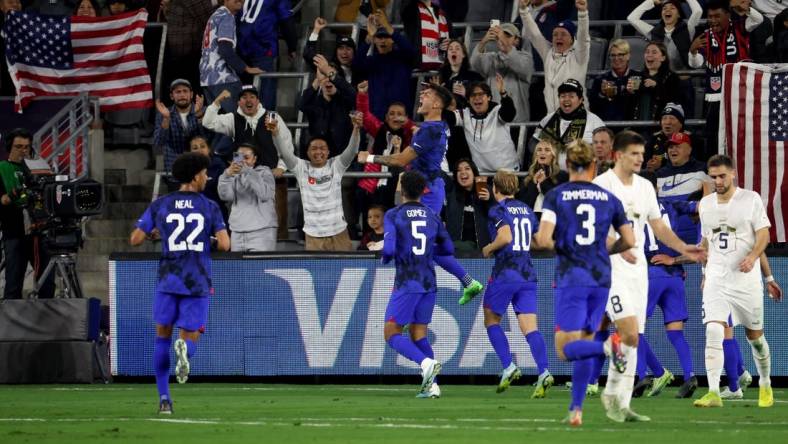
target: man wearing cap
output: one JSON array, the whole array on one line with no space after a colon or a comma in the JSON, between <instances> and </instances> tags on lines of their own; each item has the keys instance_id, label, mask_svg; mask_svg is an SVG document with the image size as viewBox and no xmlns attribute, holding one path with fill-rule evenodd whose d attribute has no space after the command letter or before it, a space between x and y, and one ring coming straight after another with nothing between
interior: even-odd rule
<instances>
[{"instance_id":1,"label":"man wearing cap","mask_svg":"<svg viewBox=\"0 0 788 444\"><path fill-rule=\"evenodd\" d=\"M338 65L340 69L339 75L343 77L345 81L355 87L363 79L360 73L356 72L353 68L353 61L356 49L355 41L351 37L344 35L338 35L336 41L334 55L330 60ZM314 22L313 29L306 43L303 53L303 58L307 66L311 66L314 61L314 57L318 55L317 46L320 32L326 27L327 23L323 17L317 17Z\"/></svg>"},{"instance_id":2,"label":"man wearing cap","mask_svg":"<svg viewBox=\"0 0 788 444\"><path fill-rule=\"evenodd\" d=\"M291 10L292 6L290 0L245 0L238 18L238 53L248 65L258 68L264 72L276 72L276 61L279 50L279 34L283 36L287 46L288 55L291 61L295 60L298 38L295 21ZM262 78L261 83L262 98L266 108L274 109L276 105L277 80L273 78ZM242 75L243 82L253 84L253 73L247 73L251 75Z\"/></svg>"},{"instance_id":3,"label":"man wearing cap","mask_svg":"<svg viewBox=\"0 0 788 444\"><path fill-rule=\"evenodd\" d=\"M603 121L596 115L586 109L584 105L583 90L581 83L574 79L568 79L558 87L558 98L559 108L542 119L533 137L537 140L548 140L552 142L557 152L560 169L566 169L566 146L574 140L581 139L590 144L593 143L593 133L595 129L605 126Z\"/></svg>"},{"instance_id":4,"label":"man wearing cap","mask_svg":"<svg viewBox=\"0 0 788 444\"><path fill-rule=\"evenodd\" d=\"M259 74L264 71L256 67L248 66L236 53L236 25L235 16L241 9L243 5L243 0L225 0L223 5L212 14L207 23L204 31L202 53L200 63L200 83L204 90L207 102L213 102L222 91L228 91L228 97L240 94L241 86L239 75L244 72L251 75ZM223 106L225 113L233 113L233 108L229 103Z\"/></svg>"},{"instance_id":5,"label":"man wearing cap","mask_svg":"<svg viewBox=\"0 0 788 444\"><path fill-rule=\"evenodd\" d=\"M156 100L156 108L157 112L153 140L153 146L161 150L164 155L164 170L170 173L172 165L177 157L184 152L189 152L189 139L196 134L205 135L204 129L199 122L203 113L203 99L200 95L194 96L191 84L187 79L176 79L170 85L170 98L174 104L168 108L160 100Z\"/></svg>"},{"instance_id":6,"label":"man wearing cap","mask_svg":"<svg viewBox=\"0 0 788 444\"><path fill-rule=\"evenodd\" d=\"M366 40L360 44L354 60L354 66L368 75L370 107L373 114L379 119L384 119L388 106L394 102L404 103L409 113L413 108L414 95L411 90L411 75L415 58L417 53L406 37L399 32L395 32L382 9L378 10L369 16L368 23L368 34Z\"/></svg>"},{"instance_id":7,"label":"man wearing cap","mask_svg":"<svg viewBox=\"0 0 788 444\"><path fill-rule=\"evenodd\" d=\"M651 172L655 172L664 165L667 156L669 138L675 133L680 132L687 132L683 130L685 118L683 107L679 104L673 103L668 103L663 110L660 119L660 130L652 134L646 145L644 157L644 169ZM691 136L693 140L691 145L695 148L696 152L703 153L702 144L697 140Z\"/></svg>"},{"instance_id":8,"label":"man wearing cap","mask_svg":"<svg viewBox=\"0 0 788 444\"><path fill-rule=\"evenodd\" d=\"M558 87L569 79L575 79L581 82L585 82L590 54L591 41L589 31L589 18L587 0L576 0L575 5L578 12L578 28L572 22L567 20L557 23L553 30L552 42L548 41L541 33L530 12L531 0L520 0L519 5L520 16L523 22L523 37L529 40L544 62L545 84L544 94L547 112L552 113L560 107L558 99Z\"/></svg>"},{"instance_id":9,"label":"man wearing cap","mask_svg":"<svg viewBox=\"0 0 788 444\"><path fill-rule=\"evenodd\" d=\"M671 201L696 201L711 191L711 179L706 173L706 167L704 163L691 158L692 148L692 142L690 136L683 132L674 132L668 142L668 161L664 166L656 171L657 181L657 192L660 199ZM687 215L680 215L673 223L673 229L679 237L687 243L695 244L699 243L699 225Z\"/></svg>"},{"instance_id":10,"label":"man wearing cap","mask_svg":"<svg viewBox=\"0 0 788 444\"><path fill-rule=\"evenodd\" d=\"M491 27L476 47L470 59L471 68L478 72L487 79L488 84L496 86L493 90L492 100L498 103L502 102L501 90L514 101L516 112L513 122L524 122L530 120L529 93L529 85L534 71L533 64L533 59L530 51L523 51L519 49L521 40L519 30L511 23L505 23L500 26ZM486 52L485 48L488 43L493 41L497 42L498 52ZM497 87L496 74L503 76L503 89Z\"/></svg>"}]
</instances>

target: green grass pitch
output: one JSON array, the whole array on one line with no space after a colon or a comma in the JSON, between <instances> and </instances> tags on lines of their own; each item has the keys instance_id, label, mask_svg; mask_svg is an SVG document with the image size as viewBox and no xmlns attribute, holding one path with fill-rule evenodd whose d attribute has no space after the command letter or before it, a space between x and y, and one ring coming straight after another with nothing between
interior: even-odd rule
<instances>
[{"instance_id":1,"label":"green grass pitch","mask_svg":"<svg viewBox=\"0 0 788 444\"><path fill-rule=\"evenodd\" d=\"M587 400L584 412L584 425L576 430L560 423L568 407L569 393L564 387L553 387L545 400L531 400L531 386L518 385L498 396L494 386L444 385L442 399L416 400L414 385L277 385L192 383L172 386L175 414L167 417L157 415L156 386L152 384L116 384L104 386L0 386L0 443L139 443L154 442L179 443L410 443L583 443L626 442L630 443L745 442L754 444L788 442L788 403L784 389L775 389L775 405L771 408L757 408L757 387L750 388L741 401L727 401L721 409L697 409L690 400L673 399L675 388L655 398L633 399L634 410L652 417L651 423L617 424L605 418L598 396Z\"/></svg>"}]
</instances>

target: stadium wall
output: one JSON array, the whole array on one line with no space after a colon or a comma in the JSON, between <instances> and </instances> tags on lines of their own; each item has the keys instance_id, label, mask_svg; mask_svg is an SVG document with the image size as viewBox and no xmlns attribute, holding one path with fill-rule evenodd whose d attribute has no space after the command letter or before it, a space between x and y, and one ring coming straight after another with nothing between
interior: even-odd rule
<instances>
[{"instance_id":1,"label":"stadium wall","mask_svg":"<svg viewBox=\"0 0 788 444\"><path fill-rule=\"evenodd\" d=\"M213 282L217 293L212 297L208 323L191 370L193 375L230 376L370 375L417 374L417 366L399 356L385 344L383 337L383 317L393 281L394 267L381 265L375 258L301 256L215 259L213 263ZM152 318L152 301L157 278L157 255L114 255L110 260L111 359L113 376L152 376L154 324ZM501 371L500 364L486 336L480 297L464 307L457 305L462 286L454 277L438 268L438 296L431 329L431 340L437 358L445 364L441 373L452 375L494 375ZM570 366L558 360L553 345L553 288L554 259L534 259L538 274L539 327L547 342L551 371L557 375L570 375ZM784 334L788 316L788 303L779 304L765 298L766 336L771 346L772 376L788 376L788 337ZM687 300L690 316L685 331L692 350L696 373L705 374L703 361L704 331L701 322L700 271L698 265L687 266ZM661 313L658 308L647 326L647 336L656 354L671 371L681 375L679 362L664 332ZM517 363L527 374L536 374L535 364L511 309L502 322ZM481 259L459 259L470 275L480 279L489 275L493 261ZM788 258L770 258L773 273L779 283L788 284ZM743 350L748 369L756 373L742 327L735 332Z\"/></svg>"}]
</instances>

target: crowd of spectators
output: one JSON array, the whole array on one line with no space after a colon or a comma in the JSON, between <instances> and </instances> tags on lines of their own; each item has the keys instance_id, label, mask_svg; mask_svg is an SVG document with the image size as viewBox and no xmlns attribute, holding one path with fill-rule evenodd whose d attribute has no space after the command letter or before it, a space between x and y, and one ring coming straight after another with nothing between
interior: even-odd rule
<instances>
[{"instance_id":1,"label":"crowd of spectators","mask_svg":"<svg viewBox=\"0 0 788 444\"><path fill-rule=\"evenodd\" d=\"M380 249L382 212L396 204L399 168L357 163L355 153L360 150L376 155L394 155L406 149L419 125L413 114L420 80L440 84L453 93L453 105L443 113L451 131L443 165L446 187L445 221L458 248L479 251L489 240L485 217L490 195L486 180L500 168L523 172L519 197L538 212L545 192L565 180L566 145L579 138L593 144L599 173L614 163L611 145L619 121L645 121L654 125L632 125L648 139L643 169L656 173L661 195L692 200L704 191L703 161L717 151L722 65L737 61L788 62L788 12L780 0L652 0L617 2L615 8L586 0L490 0L482 2L423 0L339 0L333 21L358 25L357 37L321 17L314 19L299 55L297 21L287 0L218 0L104 0L54 0L40 1L0 0L1 21L8 11L26 9L46 14L111 15L146 6L152 21L166 21L169 25L164 71L169 97L156 102L154 145L163 152L165 171L179 154L193 149L211 157L211 184L206 192L220 203L231 230L234 251L264 251L274 249L288 226L287 181L282 174L292 172L300 192L307 249L348 251L363 234L359 249ZM308 124L300 140L294 140L285 120L277 112L277 79L256 75L275 72L283 59L302 59L311 78L295 104ZM592 40L610 36L591 27L594 19L626 18L631 27L607 43L603 73L589 71L593 55ZM392 174L386 177L366 177L342 184L347 170ZM455 28L454 22L490 22L489 27L468 33ZM701 116L706 119L705 129L693 135L686 127L686 120ZM6 65L2 65L0 92L11 95ZM703 109L696 109L695 90L703 88ZM693 179L676 190L677 177Z\"/></svg>"}]
</instances>

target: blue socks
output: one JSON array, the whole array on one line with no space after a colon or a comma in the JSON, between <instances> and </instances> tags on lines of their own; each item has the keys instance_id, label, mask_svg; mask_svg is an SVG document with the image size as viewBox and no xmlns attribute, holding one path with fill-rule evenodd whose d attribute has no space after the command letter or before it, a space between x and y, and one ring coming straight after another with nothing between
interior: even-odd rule
<instances>
[{"instance_id":1,"label":"blue socks","mask_svg":"<svg viewBox=\"0 0 788 444\"><path fill-rule=\"evenodd\" d=\"M595 384L597 383L603 367L606 358L604 355L592 357L592 366L588 382L590 384ZM606 341L610 334L609 330L603 330L595 333L594 340L598 342L603 343Z\"/></svg>"},{"instance_id":2,"label":"blue socks","mask_svg":"<svg viewBox=\"0 0 788 444\"><path fill-rule=\"evenodd\" d=\"M171 338L156 337L154 347L154 365L156 382L160 400L161 399L170 399L169 384L170 360L170 354Z\"/></svg>"},{"instance_id":3,"label":"blue socks","mask_svg":"<svg viewBox=\"0 0 788 444\"><path fill-rule=\"evenodd\" d=\"M434 359L434 353L432 348L427 337L424 337L415 342L416 347L423 353L426 357ZM434 380L435 383L439 382L437 376Z\"/></svg>"},{"instance_id":4,"label":"blue socks","mask_svg":"<svg viewBox=\"0 0 788 444\"><path fill-rule=\"evenodd\" d=\"M527 334L525 337L528 343L533 357L538 367L538 374L541 374L548 369L548 360L544 338L538 330L536 330Z\"/></svg>"},{"instance_id":5,"label":"blue socks","mask_svg":"<svg viewBox=\"0 0 788 444\"><path fill-rule=\"evenodd\" d=\"M502 364L503 368L507 368L512 362L512 358L508 341L500 325L492 325L486 328L488 337Z\"/></svg>"},{"instance_id":6,"label":"blue socks","mask_svg":"<svg viewBox=\"0 0 788 444\"><path fill-rule=\"evenodd\" d=\"M740 347L737 340L734 338L732 338L733 343L735 347L737 358L737 375L740 376L745 371L744 362Z\"/></svg>"},{"instance_id":7,"label":"blue socks","mask_svg":"<svg viewBox=\"0 0 788 444\"><path fill-rule=\"evenodd\" d=\"M387 342L389 346L390 346L400 354L419 365L426 357L424 353L408 338L401 334L395 334L390 337Z\"/></svg>"},{"instance_id":8,"label":"blue socks","mask_svg":"<svg viewBox=\"0 0 788 444\"><path fill-rule=\"evenodd\" d=\"M572 361L584 360L588 358L592 358L598 356L604 357L604 347L602 342L586 340L580 340L572 342L565 345L563 350L567 360Z\"/></svg>"},{"instance_id":9,"label":"blue socks","mask_svg":"<svg viewBox=\"0 0 788 444\"><path fill-rule=\"evenodd\" d=\"M727 377L729 390L733 392L737 391L739 389L738 380L739 375L738 370L738 356L737 358L738 343L733 339L724 339L723 342L724 362L724 366Z\"/></svg>"},{"instance_id":10,"label":"blue socks","mask_svg":"<svg viewBox=\"0 0 788 444\"><path fill-rule=\"evenodd\" d=\"M582 409L583 403L588 382L592 369L593 363L591 358L577 360L572 363L573 367L572 374L571 402L569 410ZM577 343L576 341L571 344Z\"/></svg>"},{"instance_id":11,"label":"blue socks","mask_svg":"<svg viewBox=\"0 0 788 444\"><path fill-rule=\"evenodd\" d=\"M683 376L685 381L694 376L694 372L691 353L690 350L689 345L684 335L683 330L668 330L666 332L669 339L677 353L683 372Z\"/></svg>"},{"instance_id":12,"label":"blue socks","mask_svg":"<svg viewBox=\"0 0 788 444\"><path fill-rule=\"evenodd\" d=\"M473 279L459 263L454 256L434 256L433 260L442 268L454 276L461 281L464 287L468 286L472 283Z\"/></svg>"},{"instance_id":13,"label":"blue socks","mask_svg":"<svg viewBox=\"0 0 788 444\"><path fill-rule=\"evenodd\" d=\"M655 377L661 377L664 373L664 369L661 363L652 350L647 340L643 334L639 334L637 366L637 373L640 380L646 377L646 368L651 369L652 373Z\"/></svg>"},{"instance_id":14,"label":"blue socks","mask_svg":"<svg viewBox=\"0 0 788 444\"><path fill-rule=\"evenodd\" d=\"M187 350L187 355L190 363L196 351L196 345L192 340L187 338L188 339L184 339L185 344L186 342Z\"/></svg>"}]
</instances>

